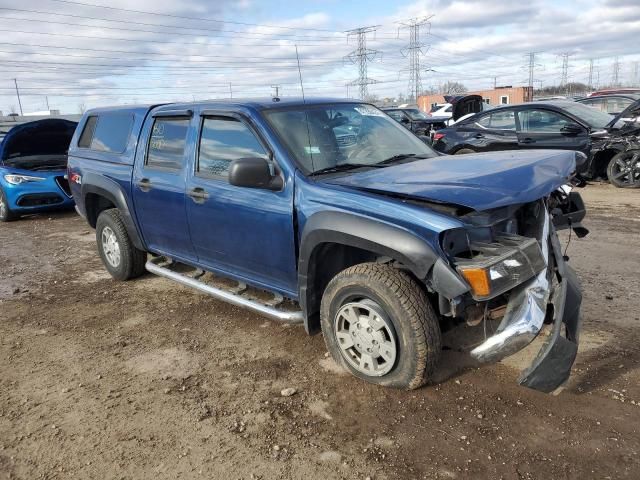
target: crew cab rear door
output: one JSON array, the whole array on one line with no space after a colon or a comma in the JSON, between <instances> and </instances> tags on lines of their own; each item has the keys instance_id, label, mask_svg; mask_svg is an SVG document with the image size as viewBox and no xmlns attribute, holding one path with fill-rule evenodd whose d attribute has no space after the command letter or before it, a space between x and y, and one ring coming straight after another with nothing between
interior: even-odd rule
<instances>
[{"instance_id":1,"label":"crew cab rear door","mask_svg":"<svg viewBox=\"0 0 640 480\"><path fill-rule=\"evenodd\" d=\"M140 139L146 139L146 144L139 146L136 158L132 186L132 193L137 218L146 244L153 253L164 254L173 258L193 261L197 258L192 246L187 220L185 195L187 168L187 160L191 151L189 137L193 116L192 111L160 110L146 120Z\"/></svg>"},{"instance_id":2,"label":"crew cab rear door","mask_svg":"<svg viewBox=\"0 0 640 480\"><path fill-rule=\"evenodd\" d=\"M277 291L291 297L297 296L296 251L293 223L293 182L285 180L282 191L233 186L228 181L228 172L231 161L245 157L260 157L272 161L273 154L258 125L252 122L247 115L232 111L200 110L199 129L194 164L187 182L187 209L192 241L199 260L200 265L272 291Z\"/></svg>"}]
</instances>

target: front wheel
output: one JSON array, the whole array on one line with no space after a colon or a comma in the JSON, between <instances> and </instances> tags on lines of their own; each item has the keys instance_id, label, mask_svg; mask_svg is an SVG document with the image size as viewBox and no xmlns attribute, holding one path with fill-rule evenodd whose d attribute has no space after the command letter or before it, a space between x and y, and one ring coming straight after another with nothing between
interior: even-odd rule
<instances>
[{"instance_id":1,"label":"front wheel","mask_svg":"<svg viewBox=\"0 0 640 480\"><path fill-rule=\"evenodd\" d=\"M607 175L610 183L619 188L640 188L640 150L629 150L616 154L610 161L607 168Z\"/></svg>"},{"instance_id":2,"label":"front wheel","mask_svg":"<svg viewBox=\"0 0 640 480\"><path fill-rule=\"evenodd\" d=\"M99 254L108 272L117 280L128 280L139 276L145 271L146 253L136 248L133 244L128 234L119 209L112 208L101 212L96 223L96 237Z\"/></svg>"},{"instance_id":3,"label":"front wheel","mask_svg":"<svg viewBox=\"0 0 640 480\"><path fill-rule=\"evenodd\" d=\"M4 192L0 187L0 221L5 222L11 221L16 218L16 215L10 210L8 201Z\"/></svg>"},{"instance_id":4,"label":"front wheel","mask_svg":"<svg viewBox=\"0 0 640 480\"><path fill-rule=\"evenodd\" d=\"M341 272L332 279L324 292L321 304L321 325L326 345L334 360L357 377L374 384L405 389L415 389L426 383L435 370L441 351L441 334L438 320L423 290L407 273L387 265L375 263L366 263L351 267Z\"/></svg>"}]
</instances>

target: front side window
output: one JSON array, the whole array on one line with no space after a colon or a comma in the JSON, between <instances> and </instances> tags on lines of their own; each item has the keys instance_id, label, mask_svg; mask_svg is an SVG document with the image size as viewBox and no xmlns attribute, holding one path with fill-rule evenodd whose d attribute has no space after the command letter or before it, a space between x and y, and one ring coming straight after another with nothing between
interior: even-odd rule
<instances>
[{"instance_id":1,"label":"front side window","mask_svg":"<svg viewBox=\"0 0 640 480\"><path fill-rule=\"evenodd\" d=\"M190 119L186 118L156 118L153 125L147 153L146 165L151 168L158 168L174 170L179 170L183 167L185 159L184 155L186 140Z\"/></svg>"},{"instance_id":2,"label":"front side window","mask_svg":"<svg viewBox=\"0 0 640 480\"><path fill-rule=\"evenodd\" d=\"M573 123L566 117L553 111L534 109L529 110L525 110L518 113L521 131L535 133L561 133L562 129L565 125Z\"/></svg>"},{"instance_id":3,"label":"front side window","mask_svg":"<svg viewBox=\"0 0 640 480\"><path fill-rule=\"evenodd\" d=\"M338 167L346 169L351 168L373 166L414 157L420 158L435 157L436 153L416 136L376 107L366 104L337 103L333 104L301 106L266 111L265 116L282 141L305 172L310 173Z\"/></svg>"},{"instance_id":4,"label":"front side window","mask_svg":"<svg viewBox=\"0 0 640 480\"><path fill-rule=\"evenodd\" d=\"M268 159L267 152L251 129L244 123L234 118L228 117L210 117L203 120L198 158L197 173L206 176L227 177L230 164L233 160L243 158L261 158Z\"/></svg>"},{"instance_id":5,"label":"front side window","mask_svg":"<svg viewBox=\"0 0 640 480\"><path fill-rule=\"evenodd\" d=\"M516 131L515 113L512 109L507 111L500 111L485 115L481 117L475 122L477 126L484 129L501 130L509 130Z\"/></svg>"}]
</instances>

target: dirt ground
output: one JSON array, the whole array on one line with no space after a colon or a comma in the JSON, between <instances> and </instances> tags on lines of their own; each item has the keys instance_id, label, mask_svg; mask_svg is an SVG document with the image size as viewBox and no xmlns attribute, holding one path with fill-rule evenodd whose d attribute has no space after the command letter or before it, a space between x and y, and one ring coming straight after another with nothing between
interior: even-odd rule
<instances>
[{"instance_id":1,"label":"dirt ground","mask_svg":"<svg viewBox=\"0 0 640 480\"><path fill-rule=\"evenodd\" d=\"M619 190L606 185L591 185L582 191L589 210L586 225L592 232L586 239L572 238L568 253L584 285L584 324L579 355L570 382L559 395L546 395L517 386L518 368L526 365L527 351L496 365L479 368L455 347L444 351L441 371L434 385L408 393L367 385L342 372L326 355L322 336L307 337L302 327L282 325L150 275L129 283L116 283L105 272L96 253L94 233L75 213L40 215L0 226L0 479L256 479L436 479L604 479L640 479L640 191ZM294 396L281 397L282 388L296 388Z\"/></svg>"}]
</instances>

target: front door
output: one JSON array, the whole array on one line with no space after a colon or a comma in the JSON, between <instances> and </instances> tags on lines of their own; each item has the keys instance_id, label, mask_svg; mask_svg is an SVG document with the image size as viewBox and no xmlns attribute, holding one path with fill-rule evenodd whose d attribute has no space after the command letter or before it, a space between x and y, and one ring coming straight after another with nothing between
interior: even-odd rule
<instances>
[{"instance_id":1,"label":"front door","mask_svg":"<svg viewBox=\"0 0 640 480\"><path fill-rule=\"evenodd\" d=\"M520 148L533 149L556 149L577 150L589 155L590 145L590 138L587 129L579 125L572 119L556 111L539 108L531 108L518 111L519 126L518 135L518 141ZM579 131L569 131L569 126L580 127Z\"/></svg>"},{"instance_id":2,"label":"front door","mask_svg":"<svg viewBox=\"0 0 640 480\"><path fill-rule=\"evenodd\" d=\"M201 116L200 138L195 170L188 180L187 191L187 206L192 242L201 264L256 285L292 296L296 296L297 284L293 220L293 182L285 182L284 188L280 191L239 187L230 185L228 181L228 171L231 160L255 156L270 160L271 154L266 144L244 117L229 113Z\"/></svg>"},{"instance_id":3,"label":"front door","mask_svg":"<svg viewBox=\"0 0 640 480\"><path fill-rule=\"evenodd\" d=\"M148 136L149 141L145 149L139 149L139 154L145 158L137 158L132 187L136 213L144 239L150 251L179 259L192 260L196 258L191 243L187 218L185 195L188 151L187 137L191 120L186 112L181 116L160 116L151 118L143 131L142 139Z\"/></svg>"}]
</instances>

